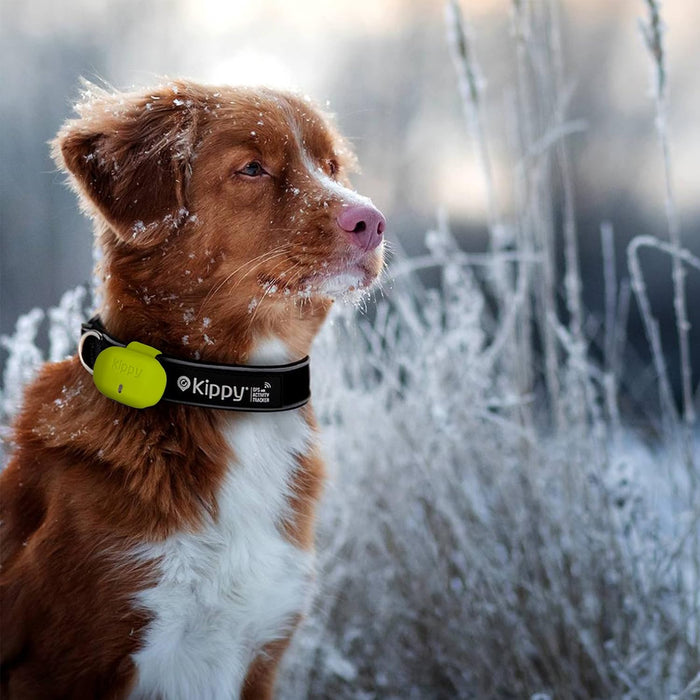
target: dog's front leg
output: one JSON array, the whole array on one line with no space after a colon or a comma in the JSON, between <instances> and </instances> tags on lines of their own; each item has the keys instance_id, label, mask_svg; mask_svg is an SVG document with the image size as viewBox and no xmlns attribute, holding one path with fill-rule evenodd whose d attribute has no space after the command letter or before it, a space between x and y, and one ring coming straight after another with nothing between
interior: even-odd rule
<instances>
[{"instance_id":1,"label":"dog's front leg","mask_svg":"<svg viewBox=\"0 0 700 700\"><path fill-rule=\"evenodd\" d=\"M291 634L288 637L266 644L251 665L245 679L241 695L241 700L273 700L275 683L279 663L291 640Z\"/></svg>"}]
</instances>

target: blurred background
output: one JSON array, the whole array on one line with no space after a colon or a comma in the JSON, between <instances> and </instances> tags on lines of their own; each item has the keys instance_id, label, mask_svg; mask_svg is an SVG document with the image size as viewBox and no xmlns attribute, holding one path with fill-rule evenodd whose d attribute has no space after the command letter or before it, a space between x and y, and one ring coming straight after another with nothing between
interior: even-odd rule
<instances>
[{"instance_id":1,"label":"blurred background","mask_svg":"<svg viewBox=\"0 0 700 700\"><path fill-rule=\"evenodd\" d=\"M480 251L487 248L486 204L483 179L461 106L445 34L444 5L440 0L298 0L292 4L281 0L112 0L100 4L83 0L2 0L0 26L3 87L0 97L0 333L10 332L19 313L54 304L65 290L89 280L92 263L91 228L49 157L47 143L70 114L82 77L119 88L146 85L182 75L208 82L263 84L300 89L325 103L356 146L363 171L355 180L358 190L370 195L388 217L390 237L398 249L412 256L423 251L424 232L434 224L438 207L445 207L453 231L465 250ZM577 126L569 141L573 157L578 234L580 240L585 304L594 327L604 305L599 225L604 221L612 223L620 277L626 276L625 246L633 236L644 233L665 235L662 161L655 134L650 65L636 22L644 11L642 0L568 0L562 4L563 47L570 98L567 115ZM700 91L698 85L700 5L692 0L667 0L664 5L670 86L670 122L674 187L685 246L700 254ZM511 4L505 0L473 0L463 4L484 84L484 111L498 199L506 219L512 199L512 126L509 117L514 98L515 44L512 40ZM670 265L665 255L643 254L653 309L659 313L673 378L676 382ZM644 332L633 307L629 329L629 365L646 367ZM688 303L694 328L700 327L700 276L688 276ZM698 333L693 330L694 367L700 367ZM643 394L646 379L635 375L634 390Z\"/></svg>"}]
</instances>

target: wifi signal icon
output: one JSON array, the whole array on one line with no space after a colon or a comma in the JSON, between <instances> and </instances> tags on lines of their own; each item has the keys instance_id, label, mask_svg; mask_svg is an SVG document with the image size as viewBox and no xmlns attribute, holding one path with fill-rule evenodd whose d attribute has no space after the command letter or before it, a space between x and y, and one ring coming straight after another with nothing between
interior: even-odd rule
<instances>
[{"instance_id":1,"label":"wifi signal icon","mask_svg":"<svg viewBox=\"0 0 700 700\"><path fill-rule=\"evenodd\" d=\"M268 381L264 382L264 388L267 390L271 389L271 385Z\"/></svg>"}]
</instances>

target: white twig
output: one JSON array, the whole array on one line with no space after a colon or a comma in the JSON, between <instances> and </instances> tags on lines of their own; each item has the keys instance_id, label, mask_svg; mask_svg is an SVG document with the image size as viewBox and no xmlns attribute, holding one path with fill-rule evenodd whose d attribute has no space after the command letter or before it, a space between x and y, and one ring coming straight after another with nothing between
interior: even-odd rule
<instances>
[{"instance_id":1,"label":"white twig","mask_svg":"<svg viewBox=\"0 0 700 700\"><path fill-rule=\"evenodd\" d=\"M677 249L681 249L681 239L680 224L673 191L667 111L668 111L666 61L663 39L664 28L660 12L660 3L656 0L645 0L648 11L648 23L641 23L642 34L651 58L654 72L654 99L656 115L655 123L662 154L665 196L665 209L669 239L672 245ZM679 346L683 405L683 420L689 428L695 424L696 418L693 404L692 377L689 344L689 334L690 326L687 315L685 291L684 272L680 259L674 255L672 259L672 274L674 293L674 306ZM689 460L694 461L691 453Z\"/></svg>"}]
</instances>

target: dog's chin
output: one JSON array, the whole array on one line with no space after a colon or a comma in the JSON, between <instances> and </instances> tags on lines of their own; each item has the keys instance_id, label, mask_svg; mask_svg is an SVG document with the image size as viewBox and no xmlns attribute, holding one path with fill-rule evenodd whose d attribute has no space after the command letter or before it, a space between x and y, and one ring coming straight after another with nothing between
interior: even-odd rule
<instances>
[{"instance_id":1,"label":"dog's chin","mask_svg":"<svg viewBox=\"0 0 700 700\"><path fill-rule=\"evenodd\" d=\"M357 300L370 290L376 278L368 279L366 273L349 271L348 272L337 274L318 281L316 285L316 290L319 295L333 299L341 299L352 302Z\"/></svg>"},{"instance_id":2,"label":"dog's chin","mask_svg":"<svg viewBox=\"0 0 700 700\"><path fill-rule=\"evenodd\" d=\"M383 253L379 251L373 251L357 261L349 262L335 270L326 270L322 273L316 274L308 280L314 293L332 299L340 299L351 302L357 301L370 291L379 278L383 263Z\"/></svg>"}]
</instances>

